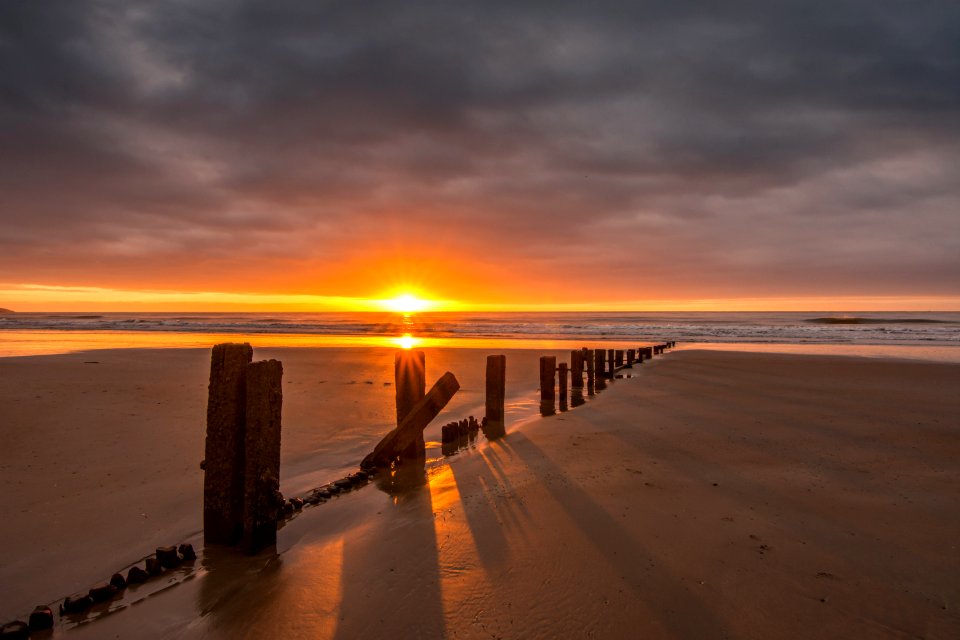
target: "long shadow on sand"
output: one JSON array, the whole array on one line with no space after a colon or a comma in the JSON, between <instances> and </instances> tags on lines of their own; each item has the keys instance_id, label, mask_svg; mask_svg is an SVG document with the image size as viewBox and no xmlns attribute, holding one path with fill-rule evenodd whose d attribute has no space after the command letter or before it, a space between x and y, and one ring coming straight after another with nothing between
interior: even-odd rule
<instances>
[{"instance_id":1,"label":"long shadow on sand","mask_svg":"<svg viewBox=\"0 0 960 640\"><path fill-rule=\"evenodd\" d=\"M404 630L403 637L440 638L446 636L433 508L425 470L422 466L410 463L395 470L382 472L376 481L377 487L392 497L392 503L383 510L394 509L385 519L382 512L369 531L344 541L342 573L342 595L339 622L334 638L345 640L361 637L368 638L382 637L384 628Z\"/></svg>"},{"instance_id":2,"label":"long shadow on sand","mask_svg":"<svg viewBox=\"0 0 960 640\"><path fill-rule=\"evenodd\" d=\"M701 637L704 629L712 629L716 638L730 636L721 620L715 616L709 606L660 565L659 558L652 555L602 507L539 448L521 433L516 432L498 444L513 457L518 458L533 471L566 514L611 566L615 568L650 609L659 614L662 624L674 637L685 638Z\"/></svg>"}]
</instances>

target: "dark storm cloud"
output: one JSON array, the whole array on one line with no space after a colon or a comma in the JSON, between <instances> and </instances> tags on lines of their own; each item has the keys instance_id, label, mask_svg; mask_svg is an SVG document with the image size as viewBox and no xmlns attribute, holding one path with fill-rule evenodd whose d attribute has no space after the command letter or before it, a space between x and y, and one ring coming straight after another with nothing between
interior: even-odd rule
<instances>
[{"instance_id":1,"label":"dark storm cloud","mask_svg":"<svg viewBox=\"0 0 960 640\"><path fill-rule=\"evenodd\" d=\"M497 255L547 275L561 263L568 278L588 280L604 267L615 285L663 281L705 294L960 293L960 4L953 2L621 2L49 2L2 0L0 15L0 281L30 281L42 261L67 269L93 254L125 260L181 259L243 244L254 254L337 260L358 237L430 235L469 252L496 246Z\"/></svg>"}]
</instances>

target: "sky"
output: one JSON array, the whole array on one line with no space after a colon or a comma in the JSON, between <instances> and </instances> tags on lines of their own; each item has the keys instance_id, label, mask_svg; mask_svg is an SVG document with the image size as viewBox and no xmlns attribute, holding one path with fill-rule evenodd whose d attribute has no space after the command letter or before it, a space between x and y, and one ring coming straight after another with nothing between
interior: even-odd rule
<instances>
[{"instance_id":1,"label":"sky","mask_svg":"<svg viewBox=\"0 0 960 640\"><path fill-rule=\"evenodd\" d=\"M566 1L167 1L0 0L0 306L18 310L354 308L405 292L475 308L738 309L960 309L960 4L956 0L787 2Z\"/></svg>"}]
</instances>

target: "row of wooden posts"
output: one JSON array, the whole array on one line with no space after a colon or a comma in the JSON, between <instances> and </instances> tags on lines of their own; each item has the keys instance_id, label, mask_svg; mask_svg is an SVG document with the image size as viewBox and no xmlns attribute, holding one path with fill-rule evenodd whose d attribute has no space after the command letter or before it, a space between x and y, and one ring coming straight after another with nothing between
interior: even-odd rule
<instances>
[{"instance_id":1,"label":"row of wooden posts","mask_svg":"<svg viewBox=\"0 0 960 640\"><path fill-rule=\"evenodd\" d=\"M618 371L650 359L655 355L663 353L665 349L674 347L676 342L670 341L662 344L634 349L621 350L617 349L583 349L571 351L570 364L564 363L557 364L555 356L540 356L540 382L541 404L555 403L558 389L561 403L566 400L568 385L573 389L584 390L584 373L586 373L586 388L591 389L603 389L606 385L605 380L613 378Z\"/></svg>"},{"instance_id":2,"label":"row of wooden posts","mask_svg":"<svg viewBox=\"0 0 960 640\"><path fill-rule=\"evenodd\" d=\"M206 544L239 544L250 553L276 542L276 527L286 505L279 488L282 391L282 364L275 360L252 362L253 349L249 344L217 344L212 351L204 467L204 539ZM396 425L361 463L361 475L408 460L425 460L423 431L461 388L455 376L447 371L427 392L424 351L402 350L395 354ZM580 349L571 352L571 362L557 365L555 356L540 357L540 388L542 405L555 402L558 373L561 404L567 398L568 378L574 391L584 389L584 372L588 391L603 389L617 371L648 359L675 345L671 342L627 350ZM478 425L490 440L505 434L506 355L489 355L486 362L485 416ZM475 420L466 420L468 429Z\"/></svg>"}]
</instances>

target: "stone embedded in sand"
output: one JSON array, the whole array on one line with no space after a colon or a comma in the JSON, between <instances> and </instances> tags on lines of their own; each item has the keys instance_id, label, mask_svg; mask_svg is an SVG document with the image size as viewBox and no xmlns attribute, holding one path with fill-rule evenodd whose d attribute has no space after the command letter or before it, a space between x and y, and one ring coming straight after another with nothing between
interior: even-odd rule
<instances>
[{"instance_id":1,"label":"stone embedded in sand","mask_svg":"<svg viewBox=\"0 0 960 640\"><path fill-rule=\"evenodd\" d=\"M118 590L122 590L126 588L127 582L123 575L119 573L114 573L110 579L110 584Z\"/></svg>"},{"instance_id":2,"label":"stone embedded in sand","mask_svg":"<svg viewBox=\"0 0 960 640\"><path fill-rule=\"evenodd\" d=\"M178 548L178 552L184 561L189 561L196 560L197 556L193 547L191 543L181 543Z\"/></svg>"},{"instance_id":3,"label":"stone embedded in sand","mask_svg":"<svg viewBox=\"0 0 960 640\"><path fill-rule=\"evenodd\" d=\"M39 631L51 629L54 624L53 612L47 605L38 605L30 615L28 627L32 631Z\"/></svg>"},{"instance_id":4,"label":"stone embedded in sand","mask_svg":"<svg viewBox=\"0 0 960 640\"><path fill-rule=\"evenodd\" d=\"M138 566L134 566L129 569L126 579L128 585L139 584L147 581L149 574L142 568Z\"/></svg>"},{"instance_id":5,"label":"stone embedded in sand","mask_svg":"<svg viewBox=\"0 0 960 640\"><path fill-rule=\"evenodd\" d=\"M181 561L175 546L166 546L156 548L156 557L162 567L168 569L172 569L178 567Z\"/></svg>"},{"instance_id":6,"label":"stone embedded in sand","mask_svg":"<svg viewBox=\"0 0 960 640\"><path fill-rule=\"evenodd\" d=\"M151 576L156 576L162 574L162 566L160 562L157 558L150 557L145 560L145 568L147 573Z\"/></svg>"},{"instance_id":7,"label":"stone embedded in sand","mask_svg":"<svg viewBox=\"0 0 960 640\"><path fill-rule=\"evenodd\" d=\"M0 629L0 639L9 640L19 640L29 638L30 634L30 629L27 623L17 620L6 623Z\"/></svg>"},{"instance_id":8,"label":"stone embedded in sand","mask_svg":"<svg viewBox=\"0 0 960 640\"><path fill-rule=\"evenodd\" d=\"M89 594L84 594L82 595L70 596L65 599L61 605L63 613L72 614L83 613L93 605L93 601Z\"/></svg>"},{"instance_id":9,"label":"stone embedded in sand","mask_svg":"<svg viewBox=\"0 0 960 640\"><path fill-rule=\"evenodd\" d=\"M89 590L88 594L94 603L100 603L112 599L117 592L117 588L110 584L102 585L94 587Z\"/></svg>"}]
</instances>

